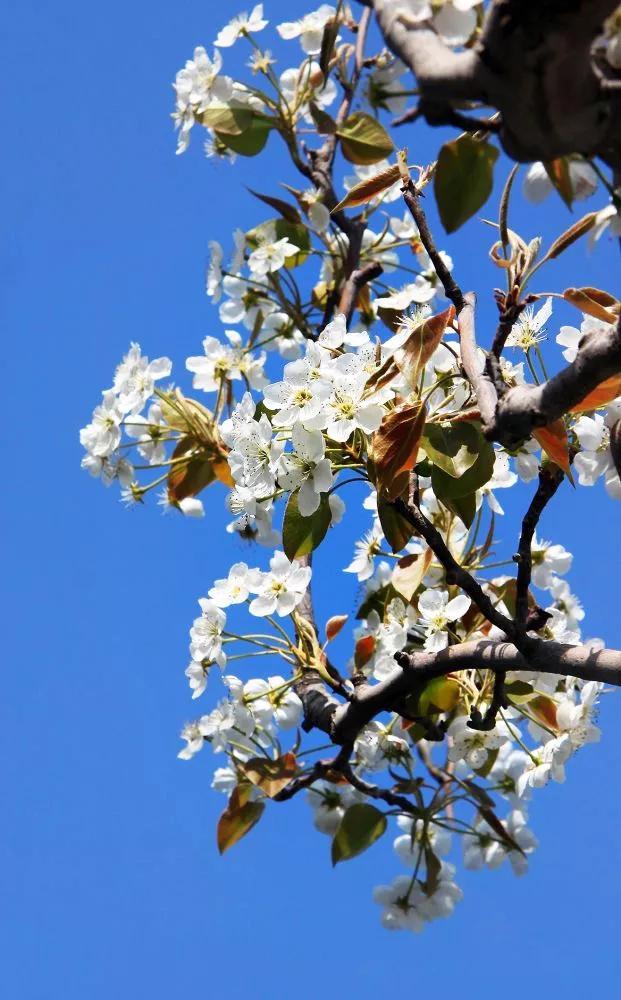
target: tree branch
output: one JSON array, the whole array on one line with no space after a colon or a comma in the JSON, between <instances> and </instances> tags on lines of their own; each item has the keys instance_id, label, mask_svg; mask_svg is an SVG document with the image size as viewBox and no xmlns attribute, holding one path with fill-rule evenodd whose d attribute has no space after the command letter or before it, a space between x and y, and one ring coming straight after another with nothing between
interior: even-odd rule
<instances>
[{"instance_id":1,"label":"tree branch","mask_svg":"<svg viewBox=\"0 0 621 1000\"><path fill-rule=\"evenodd\" d=\"M528 621L528 593L531 580L532 564L532 542L537 525L545 507L554 495L563 481L564 473L559 467L553 464L546 463L539 469L539 483L535 494L523 519L518 549L518 566L516 586L516 608L515 621L518 626L526 628Z\"/></svg>"},{"instance_id":2,"label":"tree branch","mask_svg":"<svg viewBox=\"0 0 621 1000\"><path fill-rule=\"evenodd\" d=\"M594 40L601 34L605 19L616 9L618 0L492 0L482 30L474 48L458 53L445 45L429 23L416 20L409 0L368 0L388 47L412 70L418 85L421 109L430 125L458 119L459 109L454 107L465 100L477 100L501 112L500 140L506 152L517 161L552 160L571 153L598 155L613 167L621 162L619 135L619 108L613 92L596 72L591 51Z\"/></svg>"},{"instance_id":3,"label":"tree branch","mask_svg":"<svg viewBox=\"0 0 621 1000\"><path fill-rule=\"evenodd\" d=\"M540 386L517 386L508 390L499 401L492 417L486 414L483 420L485 435L509 448L514 448L530 436L535 428L550 424L581 402L584 397L608 378L621 372L621 317L616 326L591 334L582 341L576 359L565 368Z\"/></svg>"}]
</instances>

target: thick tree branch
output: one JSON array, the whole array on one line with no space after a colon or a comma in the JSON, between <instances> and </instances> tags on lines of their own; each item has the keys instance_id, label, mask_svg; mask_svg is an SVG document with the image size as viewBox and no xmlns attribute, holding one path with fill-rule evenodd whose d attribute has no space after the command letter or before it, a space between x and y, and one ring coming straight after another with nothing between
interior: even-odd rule
<instances>
[{"instance_id":1,"label":"thick tree branch","mask_svg":"<svg viewBox=\"0 0 621 1000\"><path fill-rule=\"evenodd\" d=\"M592 52L593 41L600 35L605 20L617 7L617 0L492 0L482 32L473 49L458 53L445 45L428 22L418 22L411 0L369 0L387 45L414 72L420 95L420 108L431 125L449 120L463 100L476 100L501 112L500 140L506 152L517 161L550 160L572 153L600 156L613 167L621 162L619 135L620 108L606 78L595 67Z\"/></svg>"},{"instance_id":2,"label":"thick tree branch","mask_svg":"<svg viewBox=\"0 0 621 1000\"><path fill-rule=\"evenodd\" d=\"M496 671L529 671L575 677L621 686L621 651L607 649L596 651L584 646L571 646L551 641L533 639L533 653L527 660L512 644L487 640L472 641L449 647L437 653L420 652L412 654L396 653L398 668L385 680L358 690L352 701L335 710L331 732L332 739L337 743L351 742L362 728L382 712L391 711L407 695L419 689L421 680L429 680L462 670L473 669Z\"/></svg>"},{"instance_id":3,"label":"thick tree branch","mask_svg":"<svg viewBox=\"0 0 621 1000\"><path fill-rule=\"evenodd\" d=\"M621 317L617 325L590 335L582 342L575 361L540 386L517 386L508 390L499 401L494 414L491 419L486 415L483 420L486 436L510 448L515 447L529 437L534 429L552 423L579 403L589 393L608 378L621 372Z\"/></svg>"}]
</instances>

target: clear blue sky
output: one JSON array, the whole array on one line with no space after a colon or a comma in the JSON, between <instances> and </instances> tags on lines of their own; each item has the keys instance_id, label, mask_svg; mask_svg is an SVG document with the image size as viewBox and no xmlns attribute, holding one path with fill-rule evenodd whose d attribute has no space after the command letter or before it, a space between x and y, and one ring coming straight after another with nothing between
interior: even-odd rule
<instances>
[{"instance_id":1,"label":"clear blue sky","mask_svg":"<svg viewBox=\"0 0 621 1000\"><path fill-rule=\"evenodd\" d=\"M332 872L328 840L313 832L305 803L272 808L251 836L220 860L213 829L224 799L209 789L213 760L206 751L190 765L177 761L178 729L193 710L184 676L188 627L199 595L240 552L239 544L223 533L222 492L209 496L209 519L199 522L160 516L156 508L129 512L80 469L79 432L130 340L138 340L151 357L170 353L179 373L204 336L220 329L203 293L206 242L263 216L241 184L275 190L281 160L274 152L231 169L206 162L197 142L183 158L174 158L171 79L197 43L208 44L236 7L196 2L83 4L72 1L11 3L3 64L2 244L3 410L3 680L0 733L2 763L0 993L7 1000L98 1000L184 996L372 998L399 993L468 997L494 989L501 997L614 995L618 987L618 833L621 823L619 697L607 696L602 713L603 742L573 759L566 786L553 786L536 798L531 818L541 844L525 880L504 872L459 875L467 896L452 919L429 926L421 937L382 932L370 888L399 871L389 843ZM585 632L621 643L618 596L621 511L598 489L574 493L567 487L542 532L575 551L572 584L590 609ZM619 293L618 248L609 246L590 258L582 245L548 272L557 285L595 284ZM455 237L440 241L457 259L461 282L482 292L499 279L485 258L490 232L475 222ZM407 137L415 159L431 157L436 140L421 125ZM301 0L271 0L265 10L275 22L303 12ZM341 566L353 537L347 530L332 543ZM548 233L570 218L559 203L549 212ZM509 545L516 529L512 502L501 530ZM528 212L523 229L536 233L539 213ZM324 591L320 615L336 610Z\"/></svg>"}]
</instances>

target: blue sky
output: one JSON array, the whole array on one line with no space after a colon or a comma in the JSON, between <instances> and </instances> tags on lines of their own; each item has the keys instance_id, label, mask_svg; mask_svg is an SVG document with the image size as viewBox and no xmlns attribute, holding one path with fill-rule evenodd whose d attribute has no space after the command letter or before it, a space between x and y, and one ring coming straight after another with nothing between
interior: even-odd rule
<instances>
[{"instance_id":1,"label":"blue sky","mask_svg":"<svg viewBox=\"0 0 621 1000\"><path fill-rule=\"evenodd\" d=\"M240 998L374 997L396 991L473 994L492 985L505 1000L555 991L570 999L589 990L611 995L619 978L617 834L621 820L617 695L603 699L603 744L576 755L565 786L553 786L535 800L531 822L542 843L524 880L505 872L459 875L466 897L453 919L430 926L420 938L382 932L370 888L399 871L389 843L332 872L328 840L313 832L304 802L271 808L251 836L220 860L213 829L224 800L209 789L213 760L207 751L189 765L176 760L179 728L193 711L183 675L187 634L197 598L240 552L240 544L223 533L222 493L214 488L205 522L161 517L155 506L130 513L80 469L78 434L131 339L152 357L170 354L182 383L183 362L219 324L202 291L207 242L266 217L242 185L274 191L283 161L274 145L264 157L228 167L205 161L197 141L183 158L174 157L171 79L197 43L209 44L222 22L214 4L182 3L41 4L23 0L8 13L8 48L0 70L5 77L2 267L4 511L2 761L0 991L7 1000L44 1000L147 996L154 1000L192 993ZM566 486L541 532L576 553L571 582L588 607L586 633L621 643L618 615L619 511L599 488L576 493ZM482 340L494 314L484 295L499 279L486 257L490 231L475 221L455 237L439 240L456 259L461 284L478 290L482 302ZM546 280L556 288L589 283L619 293L618 247L608 244L589 257L582 244L550 268ZM560 202L545 211L524 210L524 235L556 233L571 218ZM345 528L322 554L324 579L348 557L355 529ZM430 159L440 137L419 125L405 138L416 160ZM319 616L350 609L353 596L331 586L319 591ZM276 22L304 11L299 1L272 0L265 13ZM511 545L525 494L509 502L501 536Z\"/></svg>"}]
</instances>

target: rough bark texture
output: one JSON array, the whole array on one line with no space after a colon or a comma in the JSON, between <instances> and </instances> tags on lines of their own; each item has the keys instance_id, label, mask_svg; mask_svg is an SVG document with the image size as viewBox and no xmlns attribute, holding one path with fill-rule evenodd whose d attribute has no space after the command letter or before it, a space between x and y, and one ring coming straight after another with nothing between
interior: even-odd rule
<instances>
[{"instance_id":1,"label":"rough bark texture","mask_svg":"<svg viewBox=\"0 0 621 1000\"><path fill-rule=\"evenodd\" d=\"M610 87L606 74L615 74L596 65L591 50L606 18L618 7L618 0L493 0L480 36L473 49L457 54L447 47L430 27L415 22L410 0L364 0L373 9L387 45L412 69L421 92L420 110L430 124L450 121L453 104L465 100L479 101L501 112L500 140L506 152L517 161L551 160L570 153L597 155L614 168L621 165L620 123L621 119L619 92Z\"/></svg>"}]
</instances>

